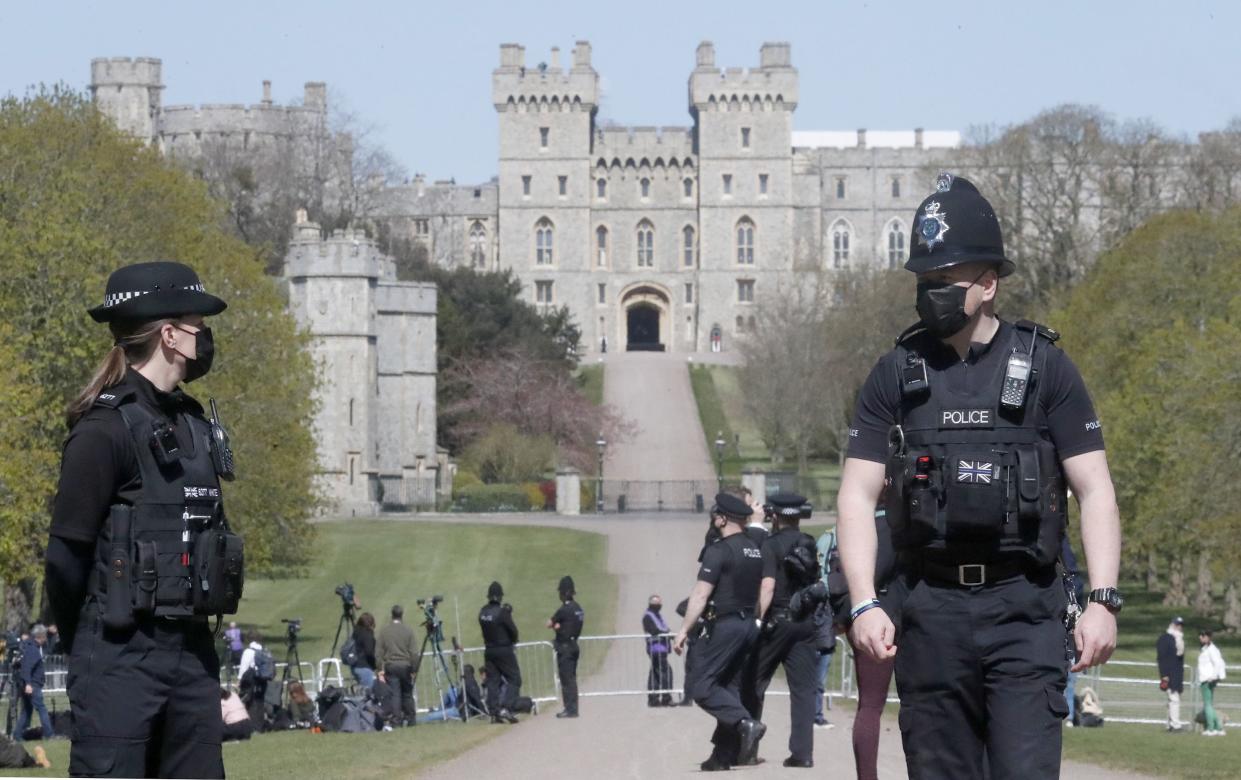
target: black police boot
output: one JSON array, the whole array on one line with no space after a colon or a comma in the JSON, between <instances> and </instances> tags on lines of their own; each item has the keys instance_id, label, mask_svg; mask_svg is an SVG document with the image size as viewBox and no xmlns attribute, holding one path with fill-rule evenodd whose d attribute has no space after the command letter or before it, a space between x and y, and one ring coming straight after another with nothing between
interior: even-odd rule
<instances>
[{"instance_id":1,"label":"black police boot","mask_svg":"<svg viewBox=\"0 0 1241 780\"><path fill-rule=\"evenodd\" d=\"M796 768L813 768L813 763L812 759L799 759L791 756L783 762L783 767Z\"/></svg>"},{"instance_id":2,"label":"black police boot","mask_svg":"<svg viewBox=\"0 0 1241 780\"><path fill-rule=\"evenodd\" d=\"M709 758L700 764L700 769L705 772L722 771L729 771L731 768L730 764L720 758L714 751Z\"/></svg>"},{"instance_id":3,"label":"black police boot","mask_svg":"<svg viewBox=\"0 0 1241 780\"><path fill-rule=\"evenodd\" d=\"M501 709L498 716L501 721L510 724L514 724L518 723L518 719L507 709Z\"/></svg>"},{"instance_id":4,"label":"black police boot","mask_svg":"<svg viewBox=\"0 0 1241 780\"><path fill-rule=\"evenodd\" d=\"M558 713L555 717L559 719L570 718L575 718L579 717L578 713L574 711L565 710Z\"/></svg>"},{"instance_id":5,"label":"black police boot","mask_svg":"<svg viewBox=\"0 0 1241 780\"><path fill-rule=\"evenodd\" d=\"M758 746L767 729L763 723L749 718L741 720L737 727L740 738L740 746L738 754L738 765L752 765L757 763Z\"/></svg>"}]
</instances>

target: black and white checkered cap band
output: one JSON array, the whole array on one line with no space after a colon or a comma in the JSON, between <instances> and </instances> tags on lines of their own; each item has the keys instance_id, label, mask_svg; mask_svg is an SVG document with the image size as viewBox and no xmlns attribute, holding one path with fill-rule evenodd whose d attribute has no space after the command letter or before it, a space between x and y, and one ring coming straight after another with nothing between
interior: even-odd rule
<instances>
[{"instance_id":1,"label":"black and white checkered cap band","mask_svg":"<svg viewBox=\"0 0 1241 780\"><path fill-rule=\"evenodd\" d=\"M124 292L108 294L105 297L104 307L109 308L131 299L150 293L152 291L131 291L129 292ZM190 290L205 293L205 287L201 284L189 285L180 288L186 290Z\"/></svg>"}]
</instances>

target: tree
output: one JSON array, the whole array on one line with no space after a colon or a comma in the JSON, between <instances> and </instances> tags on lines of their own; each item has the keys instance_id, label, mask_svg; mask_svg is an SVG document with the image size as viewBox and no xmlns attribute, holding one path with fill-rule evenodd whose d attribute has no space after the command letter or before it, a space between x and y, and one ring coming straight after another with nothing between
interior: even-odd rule
<instances>
[{"instance_id":1,"label":"tree","mask_svg":"<svg viewBox=\"0 0 1241 780\"><path fill-rule=\"evenodd\" d=\"M787 449L797 458L799 471L803 473L812 454L835 456L847 448L847 431L858 392L875 361L891 347L894 337L918 317L913 312L912 274L865 267L821 274L813 284L779 289L761 302L754 331L740 343L745 362L739 376L747 405L769 450L776 454Z\"/></svg>"},{"instance_id":2,"label":"tree","mask_svg":"<svg viewBox=\"0 0 1241 780\"><path fill-rule=\"evenodd\" d=\"M1144 557L1151 550L1169 560L1171 602L1189 604L1184 579L1191 560L1196 557L1207 581L1222 573L1234 595L1241 550L1235 543L1241 524L1241 358L1241 305L1235 293L1241 286L1241 212L1235 209L1215 215L1182 211L1159 215L1131 233L1102 258L1054 319L1065 334L1064 340L1092 390L1109 439L1109 455L1130 556Z\"/></svg>"},{"instance_id":3,"label":"tree","mask_svg":"<svg viewBox=\"0 0 1241 780\"><path fill-rule=\"evenodd\" d=\"M211 321L220 349L214 372L190 388L197 397L218 396L225 423L231 428L240 476L227 490L229 518L246 539L251 572L302 566L309 558L313 533L306 521L317 504L313 484L316 462L311 429L314 371L305 336L298 333L275 281L265 276L251 249L223 230L224 210L208 196L205 186L149 149L122 136L83 96L59 87L0 101L0 299L0 516L0 577L11 587L38 574L65 429L64 410L69 399L80 390L110 345L110 333L89 319L85 310L101 301L108 273L126 263L156 258L175 258L194 266L210 290L230 303L229 311Z\"/></svg>"}]
</instances>

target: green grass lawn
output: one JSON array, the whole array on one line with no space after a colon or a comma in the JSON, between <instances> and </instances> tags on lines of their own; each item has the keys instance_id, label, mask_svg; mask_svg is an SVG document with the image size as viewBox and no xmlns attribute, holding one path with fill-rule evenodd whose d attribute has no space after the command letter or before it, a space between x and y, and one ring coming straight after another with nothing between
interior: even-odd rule
<instances>
[{"instance_id":1,"label":"green grass lawn","mask_svg":"<svg viewBox=\"0 0 1241 780\"><path fill-rule=\"evenodd\" d=\"M544 623L558 605L555 585L564 573L574 576L587 617L586 633L610 633L614 624L617 582L606 570L606 538L600 535L558 528L483 525L463 522L405 522L393 520L355 520L320 524L318 559L309 578L248 580L237 621L244 628L257 627L270 642L278 661L284 658L285 617L302 618L301 659L314 662L328 654L342 606L332 589L346 581L353 582L365 611L371 611L382 625L393 603L405 605L408 623L422 620L415 599L442 594L446 599L440 610L446 636L459 636L465 647L482 645L476 616L493 578L503 584L523 641L551 639ZM304 731L259 735L247 743L224 745L225 768L231 778L293 778L320 777L379 778L402 777L458 754L498 732L496 726L476 722L433 724L378 734L313 734ZM66 776L70 743L59 739L45 744L54 769L44 773L23 771L23 775Z\"/></svg>"},{"instance_id":2,"label":"green grass lawn","mask_svg":"<svg viewBox=\"0 0 1241 780\"><path fill-rule=\"evenodd\" d=\"M595 405L601 405L603 401L603 387L604 367L598 364L578 366L577 377L579 386L586 397Z\"/></svg>"},{"instance_id":3,"label":"green grass lawn","mask_svg":"<svg viewBox=\"0 0 1241 780\"><path fill-rule=\"evenodd\" d=\"M1102 728L1066 730L1064 740L1064 758L1072 760L1171 778L1226 780L1241 776L1241 735L1234 730L1223 737L1208 738L1194 733L1168 733L1158 726L1106 723Z\"/></svg>"},{"instance_id":4,"label":"green grass lawn","mask_svg":"<svg viewBox=\"0 0 1241 780\"><path fill-rule=\"evenodd\" d=\"M739 482L744 469L768 471L795 472L797 467L795 460L776 465L772 463L771 456L756 427L752 424L738 380L738 371L734 366L692 365L690 372L691 382L710 455L714 460L717 450L714 442L721 436L725 442L723 468L726 482ZM805 495L823 511L834 506L835 494L839 484L840 465L834 461L811 460L806 474L798 476L791 485L777 485L773 480L768 486L768 493L776 492L777 488L799 492Z\"/></svg>"}]
</instances>

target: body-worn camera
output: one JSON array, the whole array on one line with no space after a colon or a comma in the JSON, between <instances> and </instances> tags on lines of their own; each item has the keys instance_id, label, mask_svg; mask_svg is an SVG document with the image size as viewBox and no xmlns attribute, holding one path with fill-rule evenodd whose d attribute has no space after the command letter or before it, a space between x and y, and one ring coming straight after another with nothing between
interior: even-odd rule
<instances>
[{"instance_id":1,"label":"body-worn camera","mask_svg":"<svg viewBox=\"0 0 1241 780\"><path fill-rule=\"evenodd\" d=\"M153 424L152 436L149 443L156 462L162 467L172 466L181 456L180 446L173 426L166 422L161 421Z\"/></svg>"}]
</instances>

